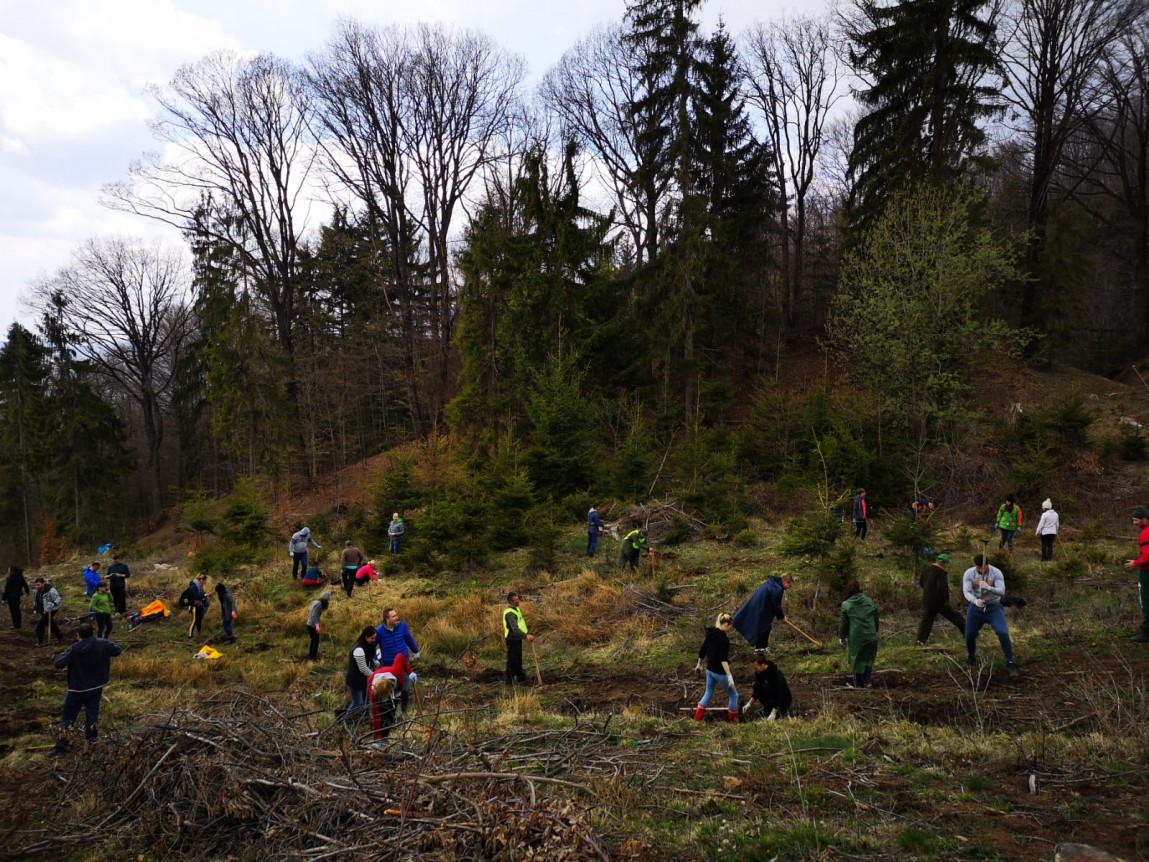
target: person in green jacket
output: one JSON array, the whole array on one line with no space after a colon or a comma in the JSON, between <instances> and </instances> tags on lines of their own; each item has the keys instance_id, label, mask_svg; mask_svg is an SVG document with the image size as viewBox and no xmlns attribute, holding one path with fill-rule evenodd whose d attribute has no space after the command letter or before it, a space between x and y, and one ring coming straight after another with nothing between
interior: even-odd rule
<instances>
[{"instance_id":1,"label":"person in green jacket","mask_svg":"<svg viewBox=\"0 0 1149 862\"><path fill-rule=\"evenodd\" d=\"M637 570L639 557L642 552L649 553L648 536L646 529L636 528L623 536L620 546L619 568L625 568L628 564L632 570Z\"/></svg>"},{"instance_id":2,"label":"person in green jacket","mask_svg":"<svg viewBox=\"0 0 1149 862\"><path fill-rule=\"evenodd\" d=\"M868 688L871 684L874 663L878 646L879 612L875 603L862 593L859 582L855 579L848 582L846 593L847 597L842 603L839 630L840 645L849 647L849 660L853 673L853 687L858 688Z\"/></svg>"},{"instance_id":3,"label":"person in green jacket","mask_svg":"<svg viewBox=\"0 0 1149 862\"><path fill-rule=\"evenodd\" d=\"M1008 545L1008 549L1012 553L1014 536L1022 525L1023 517L1021 507L1015 503L1013 495L1007 495L998 510L995 522L995 528L1001 531L1001 539L999 543L999 550Z\"/></svg>"},{"instance_id":4,"label":"person in green jacket","mask_svg":"<svg viewBox=\"0 0 1149 862\"><path fill-rule=\"evenodd\" d=\"M101 638L109 638L112 631L112 600L109 591L109 584L105 581L101 581L97 587L90 601L89 610L94 616L97 624L96 637Z\"/></svg>"}]
</instances>

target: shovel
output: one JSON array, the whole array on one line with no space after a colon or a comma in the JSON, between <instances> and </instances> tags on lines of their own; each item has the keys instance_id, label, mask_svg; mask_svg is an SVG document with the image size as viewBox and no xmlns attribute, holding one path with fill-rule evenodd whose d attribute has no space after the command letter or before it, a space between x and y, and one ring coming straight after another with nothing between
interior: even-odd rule
<instances>
[{"instance_id":1,"label":"shovel","mask_svg":"<svg viewBox=\"0 0 1149 862\"><path fill-rule=\"evenodd\" d=\"M824 644L808 634L788 619L785 618L781 621L787 625L819 649L823 648Z\"/></svg>"},{"instance_id":2,"label":"shovel","mask_svg":"<svg viewBox=\"0 0 1149 862\"><path fill-rule=\"evenodd\" d=\"M533 640L530 643L533 662L534 662L536 673L536 681L538 686L543 686L543 680L541 675L541 671Z\"/></svg>"}]
</instances>

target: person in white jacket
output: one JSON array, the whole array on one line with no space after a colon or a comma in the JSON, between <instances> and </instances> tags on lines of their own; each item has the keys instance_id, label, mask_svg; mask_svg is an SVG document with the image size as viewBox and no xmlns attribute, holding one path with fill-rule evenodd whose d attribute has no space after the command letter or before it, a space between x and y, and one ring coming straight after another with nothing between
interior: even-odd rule
<instances>
[{"instance_id":1,"label":"person in white jacket","mask_svg":"<svg viewBox=\"0 0 1149 862\"><path fill-rule=\"evenodd\" d=\"M1054 541L1060 527L1059 514L1054 510L1051 498L1046 498L1042 504L1043 512L1036 528L1036 535L1040 537L1041 543L1041 560L1046 561L1052 561Z\"/></svg>"}]
</instances>

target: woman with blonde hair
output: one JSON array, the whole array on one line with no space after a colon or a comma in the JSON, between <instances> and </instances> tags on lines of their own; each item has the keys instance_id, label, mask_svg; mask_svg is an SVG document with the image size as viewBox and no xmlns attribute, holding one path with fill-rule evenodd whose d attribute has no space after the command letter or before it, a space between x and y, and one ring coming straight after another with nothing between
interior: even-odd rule
<instances>
[{"instance_id":1,"label":"woman with blonde hair","mask_svg":"<svg viewBox=\"0 0 1149 862\"><path fill-rule=\"evenodd\" d=\"M713 627L707 629L704 641L699 650L696 670L702 670L702 660L706 659L706 689L694 712L694 718L697 722L702 720L717 686L722 686L728 697L727 720L732 723L739 723L738 696L729 662L729 654L730 646L728 634L733 628L733 620L730 614L724 612L719 614Z\"/></svg>"}]
</instances>

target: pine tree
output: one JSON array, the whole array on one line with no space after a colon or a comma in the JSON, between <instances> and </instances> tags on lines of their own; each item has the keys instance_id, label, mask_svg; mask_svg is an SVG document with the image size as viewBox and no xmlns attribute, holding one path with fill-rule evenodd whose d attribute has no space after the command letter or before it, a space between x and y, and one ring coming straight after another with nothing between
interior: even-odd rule
<instances>
[{"instance_id":1,"label":"pine tree","mask_svg":"<svg viewBox=\"0 0 1149 862\"><path fill-rule=\"evenodd\" d=\"M854 147L849 159L850 191L849 207L854 225L864 227L896 193L925 182L945 187L986 169L984 121L1001 113L1000 94L986 79L1000 68L994 45L995 32L994 7L985 0L857 0L861 23L850 30L849 58L854 69L869 85L856 96L866 112L855 126Z\"/></svg>"}]
</instances>

